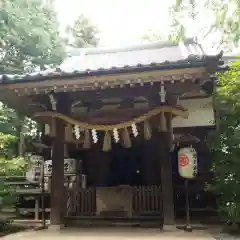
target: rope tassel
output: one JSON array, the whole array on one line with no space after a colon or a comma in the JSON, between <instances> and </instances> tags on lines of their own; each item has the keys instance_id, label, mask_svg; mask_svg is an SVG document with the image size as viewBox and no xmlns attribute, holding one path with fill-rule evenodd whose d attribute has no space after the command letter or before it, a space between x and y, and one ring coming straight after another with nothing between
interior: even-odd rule
<instances>
[{"instance_id":1,"label":"rope tassel","mask_svg":"<svg viewBox=\"0 0 240 240\"><path fill-rule=\"evenodd\" d=\"M86 129L85 132L84 137L84 141L83 148L85 149L89 149L91 147L91 143L90 134L88 129Z\"/></svg>"},{"instance_id":2,"label":"rope tassel","mask_svg":"<svg viewBox=\"0 0 240 240\"><path fill-rule=\"evenodd\" d=\"M164 112L161 112L160 114L160 118L159 131L162 132L166 132L167 130L166 124L166 120Z\"/></svg>"},{"instance_id":3,"label":"rope tassel","mask_svg":"<svg viewBox=\"0 0 240 240\"><path fill-rule=\"evenodd\" d=\"M45 129L45 135L50 135L51 133L51 129L49 124L45 124L44 131Z\"/></svg>"},{"instance_id":4,"label":"rope tassel","mask_svg":"<svg viewBox=\"0 0 240 240\"><path fill-rule=\"evenodd\" d=\"M110 149L111 151L111 142L112 144L111 140L111 136L109 132L110 131L106 131L105 133L103 145L103 149L101 149L105 152L109 151Z\"/></svg>"},{"instance_id":5,"label":"rope tassel","mask_svg":"<svg viewBox=\"0 0 240 240\"><path fill-rule=\"evenodd\" d=\"M123 144L125 148L130 148L132 146L128 130L126 129L128 128L124 128L122 134Z\"/></svg>"},{"instance_id":6,"label":"rope tassel","mask_svg":"<svg viewBox=\"0 0 240 240\"><path fill-rule=\"evenodd\" d=\"M144 136L145 140L150 140L152 134L151 127L148 120L145 120L144 123Z\"/></svg>"},{"instance_id":7,"label":"rope tassel","mask_svg":"<svg viewBox=\"0 0 240 240\"><path fill-rule=\"evenodd\" d=\"M52 118L51 125L50 136L52 137L56 136L56 129L55 118Z\"/></svg>"},{"instance_id":8,"label":"rope tassel","mask_svg":"<svg viewBox=\"0 0 240 240\"><path fill-rule=\"evenodd\" d=\"M74 142L73 134L72 127L69 123L65 128L65 141L68 142Z\"/></svg>"}]
</instances>

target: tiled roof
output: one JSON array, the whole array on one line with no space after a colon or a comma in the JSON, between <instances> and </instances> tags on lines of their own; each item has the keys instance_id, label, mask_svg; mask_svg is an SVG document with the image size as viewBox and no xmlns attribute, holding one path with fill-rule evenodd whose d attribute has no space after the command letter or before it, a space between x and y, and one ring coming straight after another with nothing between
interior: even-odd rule
<instances>
[{"instance_id":1,"label":"tiled roof","mask_svg":"<svg viewBox=\"0 0 240 240\"><path fill-rule=\"evenodd\" d=\"M55 78L79 77L110 74L115 73L122 73L132 71L138 71L157 70L169 68L190 67L194 64L194 66L200 66L201 64L207 57L201 46L192 39L188 39L181 44L165 42L159 42L123 48L115 49L92 48L74 49L71 54L72 56L66 59L58 68L29 74L20 76L18 75L4 75L0 76L0 83L8 83L14 79L14 82L25 81L38 81Z\"/></svg>"},{"instance_id":2,"label":"tiled roof","mask_svg":"<svg viewBox=\"0 0 240 240\"><path fill-rule=\"evenodd\" d=\"M227 66L228 65L237 60L240 60L240 49L238 49L232 52L228 53L226 53L223 57L224 62Z\"/></svg>"},{"instance_id":3,"label":"tiled roof","mask_svg":"<svg viewBox=\"0 0 240 240\"><path fill-rule=\"evenodd\" d=\"M84 71L87 69L93 70L104 69L109 69L113 67L119 68L123 68L125 66L150 65L152 63L175 62L186 59L190 55L197 55L201 56L205 54L204 53L201 47L197 44L193 42L189 42L189 44L185 44L185 48L178 44L174 44L166 42L154 43L131 47L127 48L111 49L80 49L77 55L71 57L63 62L61 69L66 72L79 71Z\"/></svg>"}]
</instances>

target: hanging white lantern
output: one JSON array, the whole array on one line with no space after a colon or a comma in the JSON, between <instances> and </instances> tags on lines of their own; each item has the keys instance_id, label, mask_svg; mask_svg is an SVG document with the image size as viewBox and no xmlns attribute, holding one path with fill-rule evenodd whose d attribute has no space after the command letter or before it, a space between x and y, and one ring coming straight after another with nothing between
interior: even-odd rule
<instances>
[{"instance_id":1,"label":"hanging white lantern","mask_svg":"<svg viewBox=\"0 0 240 240\"><path fill-rule=\"evenodd\" d=\"M64 161L64 175L66 175L75 174L77 171L77 164L76 159L65 158ZM44 175L47 176L51 176L52 174L52 160L50 159L51 160L46 160L44 166Z\"/></svg>"},{"instance_id":2,"label":"hanging white lantern","mask_svg":"<svg viewBox=\"0 0 240 240\"><path fill-rule=\"evenodd\" d=\"M77 170L77 163L76 159L72 159L68 158L66 159L64 159L64 173L65 175L76 174Z\"/></svg>"},{"instance_id":3,"label":"hanging white lantern","mask_svg":"<svg viewBox=\"0 0 240 240\"><path fill-rule=\"evenodd\" d=\"M94 129L92 129L92 134L93 142L95 143L99 142L98 141L97 131Z\"/></svg>"},{"instance_id":4,"label":"hanging white lantern","mask_svg":"<svg viewBox=\"0 0 240 240\"><path fill-rule=\"evenodd\" d=\"M132 129L132 130L134 137L137 137L138 135L138 131L135 123L134 123L131 125Z\"/></svg>"},{"instance_id":5,"label":"hanging white lantern","mask_svg":"<svg viewBox=\"0 0 240 240\"><path fill-rule=\"evenodd\" d=\"M76 139L80 139L80 130L79 126L75 125L74 127L74 131Z\"/></svg>"},{"instance_id":6,"label":"hanging white lantern","mask_svg":"<svg viewBox=\"0 0 240 240\"><path fill-rule=\"evenodd\" d=\"M186 147L181 149L180 149L178 153L178 168L180 176L181 176L184 178L190 179L195 177L197 173L197 153L195 149L191 147Z\"/></svg>"},{"instance_id":7,"label":"hanging white lantern","mask_svg":"<svg viewBox=\"0 0 240 240\"><path fill-rule=\"evenodd\" d=\"M26 179L30 182L35 183L39 181L40 179L41 174L42 166L44 163L44 158L42 156L38 155L32 155L29 160L30 164L29 168L26 172Z\"/></svg>"},{"instance_id":8,"label":"hanging white lantern","mask_svg":"<svg viewBox=\"0 0 240 240\"><path fill-rule=\"evenodd\" d=\"M52 174L52 160L50 159L51 160L46 160L44 164L44 175L47 176L51 176Z\"/></svg>"},{"instance_id":9,"label":"hanging white lantern","mask_svg":"<svg viewBox=\"0 0 240 240\"><path fill-rule=\"evenodd\" d=\"M118 130L116 129L117 128L113 129L113 134L115 142L118 143L120 139L119 138Z\"/></svg>"}]
</instances>

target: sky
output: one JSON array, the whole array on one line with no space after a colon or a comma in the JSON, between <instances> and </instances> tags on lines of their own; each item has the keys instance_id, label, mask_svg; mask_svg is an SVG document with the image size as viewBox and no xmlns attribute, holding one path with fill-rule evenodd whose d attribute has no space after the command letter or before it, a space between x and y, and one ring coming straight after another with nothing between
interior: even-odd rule
<instances>
[{"instance_id":1,"label":"sky","mask_svg":"<svg viewBox=\"0 0 240 240\"><path fill-rule=\"evenodd\" d=\"M100 40L100 47L122 47L141 43L142 41L141 37L150 31L151 31L162 36L168 36L169 31L170 19L168 9L169 11L169 6L173 4L176 0L96 0L55 0L55 6L62 29L64 29L66 25L73 24L74 20L81 14L89 18L93 23L97 25L100 32L99 36ZM203 24L209 26L210 19L207 16L205 8L200 12L204 14L200 23L192 24L187 21L186 22L187 29L191 32L191 37L198 35L198 30L196 30L196 26ZM216 53L211 47L211 39L200 43L202 43L204 48L207 53Z\"/></svg>"},{"instance_id":2,"label":"sky","mask_svg":"<svg viewBox=\"0 0 240 240\"><path fill-rule=\"evenodd\" d=\"M168 31L168 26L170 22L168 15L168 7L174 0L150 0L146 1L136 0L123 0L119 1L115 0L56 0L56 8L60 22L63 27L68 24L72 24L75 19L82 13L87 17L95 24L97 25L100 31L99 37L101 46L116 47L135 44L141 41L141 37L150 30L153 30L162 35L167 35Z\"/></svg>"}]
</instances>

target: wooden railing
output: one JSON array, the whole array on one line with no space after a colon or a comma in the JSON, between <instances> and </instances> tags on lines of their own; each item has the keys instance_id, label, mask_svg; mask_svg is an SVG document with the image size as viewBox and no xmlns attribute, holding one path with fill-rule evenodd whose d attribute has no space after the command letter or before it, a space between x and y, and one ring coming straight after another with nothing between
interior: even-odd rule
<instances>
[{"instance_id":1,"label":"wooden railing","mask_svg":"<svg viewBox=\"0 0 240 240\"><path fill-rule=\"evenodd\" d=\"M162 204L161 191L161 187L159 186L135 186L137 187L133 187L133 215L143 216L150 215L158 215L158 216L162 215Z\"/></svg>"},{"instance_id":2,"label":"wooden railing","mask_svg":"<svg viewBox=\"0 0 240 240\"><path fill-rule=\"evenodd\" d=\"M159 186L132 186L132 216L162 216L162 208L161 187ZM78 216L76 217L87 216L95 216L97 211L96 200L96 188L87 188L85 189L80 189L77 191L74 189L68 189L67 194L67 209L66 216L69 217Z\"/></svg>"},{"instance_id":3,"label":"wooden railing","mask_svg":"<svg viewBox=\"0 0 240 240\"><path fill-rule=\"evenodd\" d=\"M96 189L94 188L87 188L85 189L80 189L77 191L73 190L75 189L68 190L67 197L67 201L66 206L67 204L67 210L66 215L67 217L76 216L94 216L96 212Z\"/></svg>"}]
</instances>

